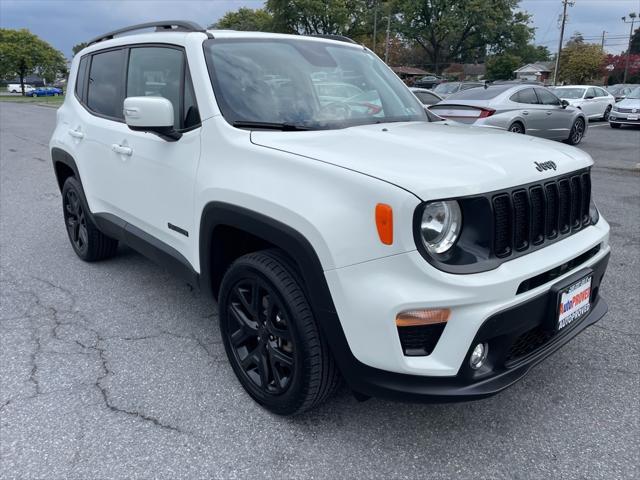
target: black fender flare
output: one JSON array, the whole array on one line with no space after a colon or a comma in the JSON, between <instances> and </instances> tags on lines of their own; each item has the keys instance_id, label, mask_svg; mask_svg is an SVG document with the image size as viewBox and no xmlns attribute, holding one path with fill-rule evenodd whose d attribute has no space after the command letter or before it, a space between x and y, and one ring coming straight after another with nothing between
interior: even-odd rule
<instances>
[{"instance_id":1,"label":"black fender flare","mask_svg":"<svg viewBox=\"0 0 640 480\"><path fill-rule=\"evenodd\" d=\"M53 147L51 150L52 163L54 168L54 172L61 192L62 188L63 182L61 178L59 178L59 173L56 167L57 164L61 163L67 166L73 171L74 175L82 186L82 182L77 165L73 157L66 151L58 147Z\"/></svg>"},{"instance_id":2,"label":"black fender flare","mask_svg":"<svg viewBox=\"0 0 640 480\"><path fill-rule=\"evenodd\" d=\"M343 375L349 382L349 373L354 371L354 366L359 363L351 352L334 305L328 284L319 258L314 248L304 235L286 224L262 214L242 207L222 202L211 202L205 205L201 218L199 239L200 273L200 287L205 292L213 294L214 283L212 276L212 248L215 228L219 226L226 226L236 228L262 239L287 253L290 259L295 262L308 300L321 331L324 335Z\"/></svg>"}]
</instances>

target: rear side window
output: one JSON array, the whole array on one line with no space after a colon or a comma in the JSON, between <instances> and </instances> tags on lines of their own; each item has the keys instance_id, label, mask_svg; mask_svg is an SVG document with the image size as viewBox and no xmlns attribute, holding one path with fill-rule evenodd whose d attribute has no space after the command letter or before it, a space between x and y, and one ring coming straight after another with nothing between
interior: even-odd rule
<instances>
[{"instance_id":1,"label":"rear side window","mask_svg":"<svg viewBox=\"0 0 640 480\"><path fill-rule=\"evenodd\" d=\"M93 55L90 68L87 96L87 105L89 109L98 114L111 118L120 120L124 117L122 111L123 107L124 89L123 80L124 50L112 50Z\"/></svg>"},{"instance_id":2,"label":"rear side window","mask_svg":"<svg viewBox=\"0 0 640 480\"><path fill-rule=\"evenodd\" d=\"M546 89L536 88L535 90L541 104L546 105L559 105L561 104L560 100L556 96Z\"/></svg>"},{"instance_id":3,"label":"rear side window","mask_svg":"<svg viewBox=\"0 0 640 480\"><path fill-rule=\"evenodd\" d=\"M538 104L539 102L535 92L533 88L527 88L517 92L510 97L510 100L517 103L526 104Z\"/></svg>"},{"instance_id":4,"label":"rear side window","mask_svg":"<svg viewBox=\"0 0 640 480\"><path fill-rule=\"evenodd\" d=\"M601 88L597 88L595 89L598 97L604 97L608 96L607 92L603 89Z\"/></svg>"},{"instance_id":5,"label":"rear side window","mask_svg":"<svg viewBox=\"0 0 640 480\"><path fill-rule=\"evenodd\" d=\"M86 84L86 73L89 57L85 55L80 61L76 78L75 83L75 92L77 96L80 100L84 102L85 98Z\"/></svg>"},{"instance_id":6,"label":"rear side window","mask_svg":"<svg viewBox=\"0 0 640 480\"><path fill-rule=\"evenodd\" d=\"M585 97L589 97L594 98L597 96L596 91L594 88L589 88L586 93Z\"/></svg>"}]
</instances>

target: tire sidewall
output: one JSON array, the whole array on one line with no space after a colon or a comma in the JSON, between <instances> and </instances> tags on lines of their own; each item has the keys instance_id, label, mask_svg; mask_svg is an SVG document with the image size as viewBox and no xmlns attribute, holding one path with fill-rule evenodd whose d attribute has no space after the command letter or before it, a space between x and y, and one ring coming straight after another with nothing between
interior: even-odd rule
<instances>
[{"instance_id":1,"label":"tire sidewall","mask_svg":"<svg viewBox=\"0 0 640 480\"><path fill-rule=\"evenodd\" d=\"M238 379L250 396L257 402L275 413L282 414L293 414L303 402L309 388L307 371L309 370L308 360L310 348L305 337L299 333L298 316L305 313L299 308L290 304L279 285L279 281L273 273L258 263L249 258L241 258L230 267L223 279L218 297L219 303L219 325L224 346L230 363ZM257 276L267 283L275 292L290 321L289 326L295 350L294 359L295 368L293 377L289 386L285 392L277 395L264 392L248 378L236 358L234 349L230 343L228 332L228 317L229 297L233 288L238 282L252 276ZM295 282L295 278L282 263L278 262L281 268L285 269L289 275L290 279ZM307 303L306 308L310 315L311 311Z\"/></svg>"},{"instance_id":2,"label":"tire sidewall","mask_svg":"<svg viewBox=\"0 0 640 480\"><path fill-rule=\"evenodd\" d=\"M572 145L577 145L581 142L584 137L584 132L586 128L586 122L583 118L579 118L574 121L574 122L570 131L569 139L569 143ZM578 141L574 141L574 130L581 121L583 130Z\"/></svg>"}]
</instances>

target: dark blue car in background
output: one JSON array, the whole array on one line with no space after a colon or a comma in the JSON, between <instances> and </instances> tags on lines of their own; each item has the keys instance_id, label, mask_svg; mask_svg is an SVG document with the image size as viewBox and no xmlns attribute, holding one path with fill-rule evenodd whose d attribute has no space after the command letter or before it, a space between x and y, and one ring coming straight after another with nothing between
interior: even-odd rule
<instances>
[{"instance_id":1,"label":"dark blue car in background","mask_svg":"<svg viewBox=\"0 0 640 480\"><path fill-rule=\"evenodd\" d=\"M63 94L63 90L59 88L55 87L39 87L25 93L26 96L40 97L41 96L58 96Z\"/></svg>"}]
</instances>

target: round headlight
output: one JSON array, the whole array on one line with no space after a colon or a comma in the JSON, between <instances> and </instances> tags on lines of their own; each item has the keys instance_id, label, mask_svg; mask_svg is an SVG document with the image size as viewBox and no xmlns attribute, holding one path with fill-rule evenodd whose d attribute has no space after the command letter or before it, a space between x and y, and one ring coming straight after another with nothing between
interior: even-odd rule
<instances>
[{"instance_id":1,"label":"round headlight","mask_svg":"<svg viewBox=\"0 0 640 480\"><path fill-rule=\"evenodd\" d=\"M437 201L426 204L423 211L420 225L422 241L427 250L431 253L441 254L447 252L455 243L460 232L462 218L460 207L456 201Z\"/></svg>"}]
</instances>

